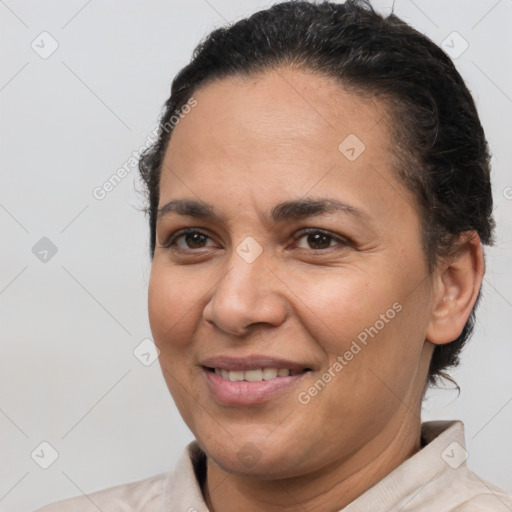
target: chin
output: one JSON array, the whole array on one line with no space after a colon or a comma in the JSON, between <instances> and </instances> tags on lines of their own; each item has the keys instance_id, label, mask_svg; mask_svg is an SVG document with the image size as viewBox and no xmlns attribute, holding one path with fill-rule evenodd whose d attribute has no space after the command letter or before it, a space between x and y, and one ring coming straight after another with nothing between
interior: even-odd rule
<instances>
[{"instance_id":1,"label":"chin","mask_svg":"<svg viewBox=\"0 0 512 512\"><path fill-rule=\"evenodd\" d=\"M216 436L215 440L210 439L205 442L198 437L198 443L209 458L225 472L251 476L265 480L275 479L277 477L286 478L298 475L298 462L305 459L299 455L296 445L287 446L286 442L276 438L271 442L267 439L256 436L248 431L247 435L236 435L232 437L227 434L220 439Z\"/></svg>"}]
</instances>

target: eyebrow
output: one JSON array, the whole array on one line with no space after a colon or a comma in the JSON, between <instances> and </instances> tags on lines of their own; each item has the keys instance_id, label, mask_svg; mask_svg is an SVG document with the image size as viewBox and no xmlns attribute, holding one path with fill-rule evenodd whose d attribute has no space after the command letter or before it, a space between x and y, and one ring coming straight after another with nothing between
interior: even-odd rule
<instances>
[{"instance_id":1,"label":"eyebrow","mask_svg":"<svg viewBox=\"0 0 512 512\"><path fill-rule=\"evenodd\" d=\"M336 199L328 198L304 198L296 200L292 200L280 203L273 207L270 213L270 217L275 224L287 220L296 219L300 219L312 216L335 212L341 212L365 219L369 217L366 213L359 209ZM157 216L159 218L175 213L183 216L187 216L221 222L225 222L225 218L217 211L213 205L200 201L185 199L177 199L171 201L158 209Z\"/></svg>"}]
</instances>

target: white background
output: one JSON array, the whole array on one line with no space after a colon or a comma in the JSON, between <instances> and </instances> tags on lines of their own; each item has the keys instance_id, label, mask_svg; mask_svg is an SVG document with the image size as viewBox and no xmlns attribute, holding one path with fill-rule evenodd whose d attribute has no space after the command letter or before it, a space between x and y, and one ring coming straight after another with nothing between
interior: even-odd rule
<instances>
[{"instance_id":1,"label":"white background","mask_svg":"<svg viewBox=\"0 0 512 512\"><path fill-rule=\"evenodd\" d=\"M146 311L146 292L150 265L146 220L140 209L143 201L135 192L136 168L101 202L91 193L124 164L152 131L174 75L188 60L197 42L212 29L274 3L253 0L57 1L0 0L1 38L0 100L1 151L0 222L1 230L0 275L1 346L0 357L0 509L28 511L49 502L150 476L171 469L191 435L176 411L156 363L146 368L133 356L134 347L151 336ZM465 421L470 465L476 472L512 493L512 339L512 228L512 188L512 143L511 0L396 0L394 12L439 44L455 30L469 43L469 48L454 61L474 94L493 154L493 173L498 242L487 254L488 267L475 335L463 355L463 366L453 374L463 390L459 398L454 391L435 391L425 403L424 419L460 419ZM50 442L60 456L46 471L32 461L31 452L43 441ZM31 251L42 237L48 237L59 251L44 264ZM45 60L30 47L33 40L49 49L51 43L37 38L43 30L51 34L60 47ZM391 2L374 2L375 7L388 13Z\"/></svg>"}]
</instances>

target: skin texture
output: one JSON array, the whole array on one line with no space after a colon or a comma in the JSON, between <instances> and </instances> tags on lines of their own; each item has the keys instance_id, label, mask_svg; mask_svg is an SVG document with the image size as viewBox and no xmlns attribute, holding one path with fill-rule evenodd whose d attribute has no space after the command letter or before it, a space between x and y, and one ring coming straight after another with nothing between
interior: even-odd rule
<instances>
[{"instance_id":1,"label":"skin texture","mask_svg":"<svg viewBox=\"0 0 512 512\"><path fill-rule=\"evenodd\" d=\"M194 95L198 105L175 127L163 163L159 208L176 198L210 202L225 219L221 222L171 213L157 220L157 242L149 286L149 318L164 377L182 416L208 457L205 494L209 509L224 512L239 510L299 510L329 511L343 508L420 448L420 406L434 344L450 342L460 333L475 301L483 272L482 250L477 236L461 239L461 249L454 258L440 262L437 270L429 277L421 242L421 227L414 197L398 180L394 171L393 148L385 105L344 90L339 83L304 70L283 68L248 77L232 77L201 87ZM265 403L248 406L225 406L211 394L201 362L220 354L244 357L256 354L296 361L311 369L296 384ZM363 212L359 215L337 212L274 223L268 213L277 202L305 198L335 198ZM361 332L374 325L395 303L401 308L361 349L306 405L297 399L342 358ZM352 133L365 143L365 150L352 162L337 147ZM250 235L263 249L256 260L248 264L235 250ZM171 247L163 247L171 234L191 226L207 236L199 241L182 236ZM298 232L306 227L328 231L331 237L316 239Z\"/></svg>"}]
</instances>

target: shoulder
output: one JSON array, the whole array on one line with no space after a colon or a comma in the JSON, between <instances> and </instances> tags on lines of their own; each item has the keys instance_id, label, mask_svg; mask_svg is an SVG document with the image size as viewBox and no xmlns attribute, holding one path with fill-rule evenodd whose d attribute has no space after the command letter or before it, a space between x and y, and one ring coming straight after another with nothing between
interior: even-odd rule
<instances>
[{"instance_id":1,"label":"shoulder","mask_svg":"<svg viewBox=\"0 0 512 512\"><path fill-rule=\"evenodd\" d=\"M197 442L193 441L184 448L173 470L141 480L113 487L46 505L34 512L83 512L114 511L133 512L137 511L154 512L165 510L189 510L194 509L198 512L208 512L202 496L201 483L206 471L206 456L199 447Z\"/></svg>"},{"instance_id":2,"label":"shoulder","mask_svg":"<svg viewBox=\"0 0 512 512\"><path fill-rule=\"evenodd\" d=\"M466 461L469 455L465 447L463 422L455 421L440 421L424 423L422 427L424 446L421 450L405 461L371 490L367 493L366 500L360 500L364 505L370 505L381 500L386 501L387 508L382 507L382 511L387 510L407 512L512 512L512 499L506 492L477 475L467 466ZM353 511L364 509L354 507ZM371 509L367 506L364 510Z\"/></svg>"},{"instance_id":3,"label":"shoulder","mask_svg":"<svg viewBox=\"0 0 512 512\"><path fill-rule=\"evenodd\" d=\"M512 497L503 490L482 478L469 469L467 465L463 464L456 469L448 469L426 484L419 494L423 495L418 507L410 510L433 511L445 510L452 512L512 512Z\"/></svg>"},{"instance_id":4,"label":"shoulder","mask_svg":"<svg viewBox=\"0 0 512 512\"><path fill-rule=\"evenodd\" d=\"M493 484L483 479L471 471L469 469L461 482L466 489L467 498L454 509L453 512L508 512L512 511L512 497L504 491Z\"/></svg>"},{"instance_id":5,"label":"shoulder","mask_svg":"<svg viewBox=\"0 0 512 512\"><path fill-rule=\"evenodd\" d=\"M163 489L168 478L168 474L160 474L152 477L94 492L89 494L67 499L50 504L36 510L35 512L62 512L71 510L74 512L96 512L99 510L118 510L129 511L142 510L149 512L159 510Z\"/></svg>"},{"instance_id":6,"label":"shoulder","mask_svg":"<svg viewBox=\"0 0 512 512\"><path fill-rule=\"evenodd\" d=\"M510 512L512 509L512 500L510 497L503 494L481 494L472 498L468 501L460 505L451 512Z\"/></svg>"}]
</instances>

